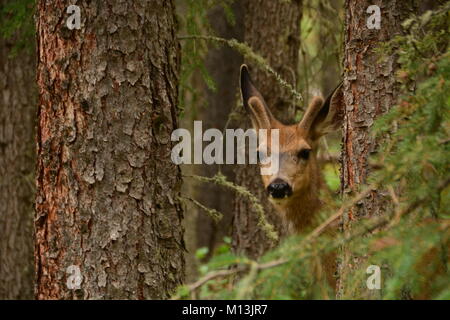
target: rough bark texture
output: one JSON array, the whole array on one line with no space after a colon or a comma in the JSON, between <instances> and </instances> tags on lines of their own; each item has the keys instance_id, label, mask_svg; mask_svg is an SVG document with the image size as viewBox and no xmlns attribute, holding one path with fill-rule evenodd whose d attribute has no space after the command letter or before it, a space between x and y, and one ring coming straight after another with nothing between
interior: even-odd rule
<instances>
[{"instance_id":1,"label":"rough bark texture","mask_svg":"<svg viewBox=\"0 0 450 320\"><path fill-rule=\"evenodd\" d=\"M165 299L182 281L184 272L182 212L178 199L178 191L181 179L179 169L170 160L171 145L170 134L176 126L176 112L179 57L179 46L175 33L174 5L172 1L133 2L121 0L78 2L81 8L81 30L66 29L66 9L71 2L59 0L50 2L42 0L37 5L39 111L37 140L38 144L37 189L35 226L36 234L35 258L36 276L36 298L41 299ZM72 290L66 285L76 273L69 274L67 268L73 265L80 269L82 278L80 289Z\"/></svg>"},{"instance_id":2,"label":"rough bark texture","mask_svg":"<svg viewBox=\"0 0 450 320\"><path fill-rule=\"evenodd\" d=\"M35 165L34 139L37 93L33 79L35 78L35 60L30 52L24 51L13 57L8 57L15 42L1 39L0 48L0 204L0 299L31 299L33 295L33 214L34 188L33 184Z\"/></svg>"},{"instance_id":3,"label":"rough bark texture","mask_svg":"<svg viewBox=\"0 0 450 320\"><path fill-rule=\"evenodd\" d=\"M243 58L234 50L225 46L210 49L206 57L205 66L217 85L217 91L210 90L203 84L203 91L206 97L205 106L201 111L198 118L202 120L204 129L215 128L221 130L225 127L236 96L236 84L239 78L239 68ZM196 193L196 198L208 207L214 208L224 214L223 219L217 224L203 212L199 213L197 221L197 247L208 247L210 255L218 243L222 241L223 237L230 234L231 228L233 193L221 187L209 184L199 184ZM234 38L242 42L243 34L243 21L241 4L238 0L233 6L233 12L236 20L234 26L228 23L223 9L220 5L209 12L208 17L214 31L217 36L229 39ZM200 168L198 174L211 177L219 171L218 165L205 165ZM227 176L229 180L234 181L233 166L221 166L222 173Z\"/></svg>"},{"instance_id":4,"label":"rough bark texture","mask_svg":"<svg viewBox=\"0 0 450 320\"><path fill-rule=\"evenodd\" d=\"M299 56L301 12L302 12L301 0L284 1L262 0L247 0L243 2L244 8L244 39L255 51L266 59L270 65L288 81L294 85L297 80L297 72ZM233 246L235 252L256 258L275 245L258 225L258 216L247 199L238 197L234 203ZM294 121L295 107L292 100L292 95L285 89L280 86L273 77L268 75L263 71L251 67L252 80L264 97L273 114L281 121L286 123ZM283 235L285 231L279 217L267 200L267 196L261 181L259 169L256 165L252 166L246 166L238 165L236 171L236 183L246 187L262 201L269 221L274 224L279 234ZM240 124L248 129L250 122L241 107L242 118L247 120Z\"/></svg>"},{"instance_id":5,"label":"rough bark texture","mask_svg":"<svg viewBox=\"0 0 450 320\"><path fill-rule=\"evenodd\" d=\"M395 74L397 67L395 56L389 56L386 60L379 62L379 56L373 51L381 42L389 40L401 31L401 23L413 7L412 1L399 1L346 0L345 30L344 77L344 98L346 106L343 130L343 147L341 177L341 186L344 197L350 197L358 193L360 185L365 183L370 170L368 159L377 150L378 144L373 138L370 131L376 118L390 109L396 103L397 93ZM368 218L383 214L386 204L385 193L381 190L373 190L368 196L348 211L343 220L344 232L348 232L351 228L353 221L363 218ZM358 257L353 256L348 250L344 249L340 273L339 294L345 296L345 288L346 274L358 264ZM369 30L366 25L369 14L365 12L370 5L378 5L381 9L381 30L374 29Z\"/></svg>"}]
</instances>

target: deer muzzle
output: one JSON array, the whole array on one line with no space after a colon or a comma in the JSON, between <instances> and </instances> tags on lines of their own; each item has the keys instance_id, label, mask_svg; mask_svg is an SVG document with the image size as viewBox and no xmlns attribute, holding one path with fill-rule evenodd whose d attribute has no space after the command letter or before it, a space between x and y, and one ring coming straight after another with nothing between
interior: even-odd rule
<instances>
[{"instance_id":1,"label":"deer muzzle","mask_svg":"<svg viewBox=\"0 0 450 320\"><path fill-rule=\"evenodd\" d=\"M283 180L278 178L268 185L267 190L269 196L275 199L281 199L289 197L293 194L292 188L287 182Z\"/></svg>"}]
</instances>

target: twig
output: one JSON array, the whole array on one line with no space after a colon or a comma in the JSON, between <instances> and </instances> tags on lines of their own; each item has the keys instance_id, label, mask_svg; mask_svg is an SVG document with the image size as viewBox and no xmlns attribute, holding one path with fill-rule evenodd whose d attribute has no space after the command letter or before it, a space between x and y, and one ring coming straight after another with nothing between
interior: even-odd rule
<instances>
[{"instance_id":1,"label":"twig","mask_svg":"<svg viewBox=\"0 0 450 320\"><path fill-rule=\"evenodd\" d=\"M397 224L401 219L401 217L412 212L413 211L421 204L427 200L427 198L420 198L405 208L403 209L397 209L395 213L395 219L393 219L389 225L389 227L391 227ZM440 183L436 191L438 193L442 192L445 188L449 186L450 182L450 178Z\"/></svg>"},{"instance_id":2,"label":"twig","mask_svg":"<svg viewBox=\"0 0 450 320\"><path fill-rule=\"evenodd\" d=\"M353 206L369 194L375 187L375 185L371 185L357 195L350 201L347 203L342 205L340 209L333 215L331 216L324 222L319 226L312 231L306 238L306 240L311 240L315 238L319 235L332 223L337 219L341 217L347 209Z\"/></svg>"},{"instance_id":3,"label":"twig","mask_svg":"<svg viewBox=\"0 0 450 320\"><path fill-rule=\"evenodd\" d=\"M264 58L254 52L247 44L239 42L235 39L227 39L213 36L195 35L179 36L178 39L183 40L192 40L190 39L218 42L226 45L242 54L246 58L253 60L256 64L262 68L268 73L274 76L279 84L288 89L295 99L300 100L304 100L302 96L293 86L283 79L281 77L276 71L271 68Z\"/></svg>"},{"instance_id":4,"label":"twig","mask_svg":"<svg viewBox=\"0 0 450 320\"><path fill-rule=\"evenodd\" d=\"M217 185L222 186L235 191L242 196L246 197L248 199L258 215L259 220L258 223L265 232L268 238L275 242L278 241L278 235L273 225L269 223L266 219L264 209L257 198L248 190L244 187L236 185L226 179L226 177L219 171L215 176L211 177L207 177L195 175L183 175L183 177L190 177L202 182L211 182Z\"/></svg>"},{"instance_id":5,"label":"twig","mask_svg":"<svg viewBox=\"0 0 450 320\"><path fill-rule=\"evenodd\" d=\"M209 281L218 278L230 276L238 273L247 271L249 268L249 264L245 265L239 265L232 269L228 270L220 270L212 272L203 277L195 282L191 284L187 285L187 287L190 292L194 291ZM276 267L288 262L290 260L284 259L279 259L267 263L259 264L253 261L250 262L255 265L255 269L258 271L264 270Z\"/></svg>"},{"instance_id":6,"label":"twig","mask_svg":"<svg viewBox=\"0 0 450 320\"><path fill-rule=\"evenodd\" d=\"M410 213L419 207L423 203L427 201L427 198L420 198L405 208L396 210L395 215L396 219L392 219L392 215L381 216L374 219L367 224L363 224L357 229L351 233L318 250L319 253L328 250L332 250L346 243L349 243L363 235L384 226L388 223L387 229L392 228L400 221L402 216ZM315 239L332 223L337 219L342 216L347 209L353 206L369 194L372 190L378 186L379 182L371 185L351 199L352 200L342 205L340 209L333 215L329 217L326 221L316 228L307 236L300 243L295 249L297 251L306 246L311 241ZM187 286L191 293L209 281L221 277L225 277L249 270L249 263L246 265L241 265L229 270L221 270L210 273L192 284ZM290 261L290 259L279 259L262 264L258 264L254 261L251 261L251 265L258 271L276 267L284 264ZM209 178L205 177L191 176L202 181L210 181L215 182L218 180L223 184L222 178L218 177ZM437 192L442 192L450 183L450 178L438 185ZM388 186L388 190L390 190L394 203L400 203L391 186ZM304 254L300 256L291 255L297 259L304 259L312 254ZM233 188L240 188L227 181L226 186Z\"/></svg>"},{"instance_id":7,"label":"twig","mask_svg":"<svg viewBox=\"0 0 450 320\"><path fill-rule=\"evenodd\" d=\"M179 198L182 200L187 200L191 202L198 207L208 214L214 221L216 223L218 223L223 218L223 214L220 212L212 208L209 208L205 206L196 200L187 196L180 196Z\"/></svg>"},{"instance_id":8,"label":"twig","mask_svg":"<svg viewBox=\"0 0 450 320\"><path fill-rule=\"evenodd\" d=\"M311 232L300 245L303 247L307 242L312 240L318 236L325 228L344 213L347 208L352 206L366 196L373 188L373 186L369 187L354 198L353 201L343 205L338 212L329 218L323 223L318 227ZM221 270L209 273L205 276L192 284L186 286L190 292L195 290L209 281L221 277L225 277L249 270L248 265L241 265L229 270ZM256 267L257 271L263 270L276 267L284 264L290 261L288 259L279 259L261 264L257 264ZM198 178L210 180L214 178L200 177L196 177ZM306 255L301 258L307 257L309 255ZM252 263L257 263L253 261ZM336 247L338 246L336 243Z\"/></svg>"}]
</instances>

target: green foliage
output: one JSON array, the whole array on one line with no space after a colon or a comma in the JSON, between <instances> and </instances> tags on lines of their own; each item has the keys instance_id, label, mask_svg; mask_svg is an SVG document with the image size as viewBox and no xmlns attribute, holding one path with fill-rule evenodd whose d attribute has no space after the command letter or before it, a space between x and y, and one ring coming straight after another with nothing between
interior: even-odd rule
<instances>
[{"instance_id":1,"label":"green foliage","mask_svg":"<svg viewBox=\"0 0 450 320\"><path fill-rule=\"evenodd\" d=\"M379 169L371 175L368 184L358 195L342 204L337 201L320 218L319 227L303 235L289 238L277 248L256 261L234 255L226 250L213 256L212 260L203 268L202 278L195 284L181 288L178 298L197 297L211 299L332 299L336 296L323 275L324 264L321 257L327 253L339 253L339 248L344 244L349 244L360 259L356 264L360 266L344 279L340 279L346 291L341 298L356 299L372 298L389 299L406 299L413 298L450 299L450 277L448 268L450 240L450 175L450 83L449 18L450 6L448 2L436 11L420 17L412 17L403 24L406 32L381 46L380 54L395 54L401 67L398 76L401 95L397 105L388 113L376 121L373 134L383 141L380 150L370 161ZM357 204L359 200L367 196L372 188L378 188L385 191L390 200L385 215L358 221L348 233L330 236L322 232L332 219L326 220L327 216L340 217L347 208ZM366 268L370 265L380 266L382 273L381 290L368 290L366 286Z\"/></svg>"},{"instance_id":2,"label":"green foliage","mask_svg":"<svg viewBox=\"0 0 450 320\"><path fill-rule=\"evenodd\" d=\"M401 68L398 73L402 94L399 104L376 123L374 133L386 140L375 162L383 168L372 176L372 181L383 181L383 184L392 186L391 192L394 198L398 198L391 210L396 216L403 212L410 212L410 216L389 232L385 232L379 236L389 239L387 249L375 251L371 258L376 261L385 261L391 275L386 281L386 291L383 296L388 299L423 296L438 298L448 297L450 293L450 283L448 271L449 221L449 207L444 203L448 201L450 158L450 77L449 24L450 2L434 12L427 12L423 16L410 18L403 23L406 35L397 37L385 45L387 54L397 54ZM366 249L364 244L362 251Z\"/></svg>"},{"instance_id":3,"label":"green foliage","mask_svg":"<svg viewBox=\"0 0 450 320\"><path fill-rule=\"evenodd\" d=\"M324 177L325 180L328 187L329 188L334 191L338 191L340 186L339 169L337 165L333 164L326 164L323 169Z\"/></svg>"},{"instance_id":4,"label":"green foliage","mask_svg":"<svg viewBox=\"0 0 450 320\"><path fill-rule=\"evenodd\" d=\"M425 207L427 212L437 217L445 212L439 209L442 184L448 180L450 147L449 141L450 129L450 52L448 48L449 40L449 15L450 5L447 4L432 15L428 13L421 17L415 17L406 21L404 25L409 31L405 36L397 37L387 44L391 49L387 53L396 54L402 69L398 72L403 94L397 106L376 122L374 133L381 137L387 137L379 156L375 161L385 168L373 175L373 180L382 181L386 184L395 184L401 188L403 198L412 203L424 197L428 198Z\"/></svg>"},{"instance_id":5,"label":"green foliage","mask_svg":"<svg viewBox=\"0 0 450 320\"><path fill-rule=\"evenodd\" d=\"M30 50L34 47L30 44L34 43L35 28L33 19L34 9L34 1L30 0L16 0L12 1L8 1L2 5L0 5L0 34L2 38L15 41L10 54L15 55L21 50Z\"/></svg>"}]
</instances>

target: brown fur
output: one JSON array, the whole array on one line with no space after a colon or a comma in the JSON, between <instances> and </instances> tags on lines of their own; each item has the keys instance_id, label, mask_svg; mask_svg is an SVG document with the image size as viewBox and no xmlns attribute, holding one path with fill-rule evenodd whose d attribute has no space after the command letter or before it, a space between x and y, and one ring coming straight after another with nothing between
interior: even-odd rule
<instances>
[{"instance_id":1,"label":"brown fur","mask_svg":"<svg viewBox=\"0 0 450 320\"><path fill-rule=\"evenodd\" d=\"M278 121L271 113L262 96L252 83L246 66L241 66L241 89L244 105L255 129L266 129L269 137L260 144L259 148L270 154L271 148L270 142L271 130L279 128L279 171L273 175L263 175L262 178L265 190L276 179L281 179L292 187L292 195L286 198L280 199L269 198L276 209L288 226L290 233L299 234L314 226L316 213L320 210L322 203L319 197L323 183L320 169L317 158L319 139L325 134L339 127L342 116L343 97L340 85L326 101L319 97L314 97L310 103L300 123L287 126ZM321 260L317 267L317 280L323 278L322 273L325 273L326 279L331 286L335 288L335 254L331 253L317 258ZM300 151L305 149L310 150L308 159L303 159L298 156Z\"/></svg>"},{"instance_id":2,"label":"brown fur","mask_svg":"<svg viewBox=\"0 0 450 320\"><path fill-rule=\"evenodd\" d=\"M272 203L289 227L291 233L299 234L314 227L316 213L322 208L322 202L319 197L323 182L317 155L319 140L322 136L339 127L343 117L343 93L340 85L325 101L320 97L313 98L299 123L294 125L284 125L274 118L261 95L251 82L246 65L241 67L241 88L243 101L255 129L266 129L269 137L258 146L270 153L271 130L279 128L279 150L280 160L278 173L262 177L265 190L276 179L281 179L292 187L292 195L286 198L278 199L269 198ZM442 257L442 251L437 248L432 248L416 267L426 280L444 276L447 272L448 256ZM335 287L334 275L336 258L334 252L316 258L322 260L317 264L316 279L320 281L324 272L330 286ZM425 284L417 298L425 299L431 296L432 289L430 285L434 281L430 281ZM310 149L311 151L307 160L296 157L301 149ZM443 263L430 269L429 262L437 259L443 259ZM449 241L447 237L443 242L443 247L448 247ZM327 233L333 235L335 230L329 228Z\"/></svg>"},{"instance_id":3,"label":"brown fur","mask_svg":"<svg viewBox=\"0 0 450 320\"><path fill-rule=\"evenodd\" d=\"M268 133L268 139L260 144L259 148L265 150L270 153L271 147L270 142L271 130L279 128L279 156L280 162L279 171L274 175L263 175L262 180L266 189L276 178L282 179L290 185L293 192L292 196L282 199L270 199L277 211L284 219L292 233L300 233L313 224L315 215L322 205L319 198L320 190L323 185L322 177L317 159L317 154L320 137L325 134L331 129L338 127L342 117L338 115L342 109L342 93L339 86L326 101L319 97L314 97L310 103L301 121L294 125L284 125L273 116L266 104L262 95L252 83L246 66L244 64L241 68L241 89L244 105L255 129L266 129ZM311 150L307 160L298 158L298 153L304 149Z\"/></svg>"},{"instance_id":4,"label":"brown fur","mask_svg":"<svg viewBox=\"0 0 450 320\"><path fill-rule=\"evenodd\" d=\"M266 175L262 177L264 188L267 188L269 184L277 178L281 178L291 185L293 190L293 195L288 198L280 200L270 199L277 211L287 222L292 233L299 233L312 224L314 215L320 208L321 204L319 197L320 189L323 183L317 160L317 151L318 143L307 136L306 132L297 125L287 126L280 124L271 129L279 128L280 148L280 165L279 172L275 175ZM302 149L312 149L308 161L296 159L298 152ZM266 148L270 151L270 145Z\"/></svg>"}]
</instances>

